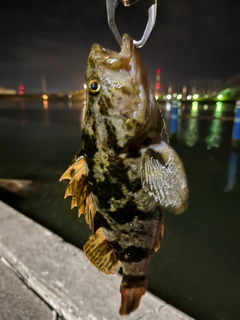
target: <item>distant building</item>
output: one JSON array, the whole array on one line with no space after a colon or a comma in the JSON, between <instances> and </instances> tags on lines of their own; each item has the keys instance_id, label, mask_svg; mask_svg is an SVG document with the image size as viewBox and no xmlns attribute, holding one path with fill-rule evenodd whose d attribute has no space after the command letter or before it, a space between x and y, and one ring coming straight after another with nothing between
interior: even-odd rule
<instances>
[{"instance_id":1,"label":"distant building","mask_svg":"<svg viewBox=\"0 0 240 320\"><path fill-rule=\"evenodd\" d=\"M85 89L80 89L78 90L73 92L69 92L68 95L68 97L71 97L72 99L79 100L85 100L86 96L85 97L86 91Z\"/></svg>"},{"instance_id":2,"label":"distant building","mask_svg":"<svg viewBox=\"0 0 240 320\"><path fill-rule=\"evenodd\" d=\"M189 78L179 75L173 75L169 74L167 75L163 75L163 81L162 79L163 87L163 92L172 94L173 93L180 93L184 95L182 96L197 94L201 96L208 94L209 96L217 94L221 89L224 82L220 79L210 79L202 77L193 77Z\"/></svg>"},{"instance_id":3,"label":"distant building","mask_svg":"<svg viewBox=\"0 0 240 320\"><path fill-rule=\"evenodd\" d=\"M226 89L235 88L239 88L240 90L240 75L237 75L235 76L224 83L221 89L223 90Z\"/></svg>"},{"instance_id":4,"label":"distant building","mask_svg":"<svg viewBox=\"0 0 240 320\"><path fill-rule=\"evenodd\" d=\"M236 76L230 79L222 85L222 87L220 93L225 99L234 100L239 100L240 98L240 75L236 75Z\"/></svg>"},{"instance_id":5,"label":"distant building","mask_svg":"<svg viewBox=\"0 0 240 320\"><path fill-rule=\"evenodd\" d=\"M223 84L223 81L220 79L212 79L197 77L193 78L191 78L189 82L188 89L189 94L196 94L196 93L202 96L206 94L210 96L213 95L217 94L220 91Z\"/></svg>"},{"instance_id":6,"label":"distant building","mask_svg":"<svg viewBox=\"0 0 240 320\"><path fill-rule=\"evenodd\" d=\"M15 95L16 94L16 90L12 89L9 89L4 87L0 87L0 94L3 95Z\"/></svg>"}]
</instances>

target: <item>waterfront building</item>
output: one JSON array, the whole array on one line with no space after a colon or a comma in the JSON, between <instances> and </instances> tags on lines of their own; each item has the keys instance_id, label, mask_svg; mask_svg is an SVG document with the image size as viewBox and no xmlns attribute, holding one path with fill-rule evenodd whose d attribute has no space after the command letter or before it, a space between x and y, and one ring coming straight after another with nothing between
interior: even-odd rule
<instances>
[{"instance_id":1,"label":"waterfront building","mask_svg":"<svg viewBox=\"0 0 240 320\"><path fill-rule=\"evenodd\" d=\"M4 87L0 87L0 94L3 95L15 95L16 94L16 90L12 89L9 89Z\"/></svg>"},{"instance_id":2,"label":"waterfront building","mask_svg":"<svg viewBox=\"0 0 240 320\"><path fill-rule=\"evenodd\" d=\"M240 98L240 75L237 75L227 81L223 84L219 93L221 95L227 99L234 100L239 100Z\"/></svg>"}]
</instances>

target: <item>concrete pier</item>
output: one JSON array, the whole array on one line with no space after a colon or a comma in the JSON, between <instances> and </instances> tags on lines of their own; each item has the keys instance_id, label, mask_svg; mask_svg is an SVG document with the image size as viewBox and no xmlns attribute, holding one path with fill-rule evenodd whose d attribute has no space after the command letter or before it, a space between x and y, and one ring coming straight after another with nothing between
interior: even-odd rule
<instances>
[{"instance_id":1,"label":"concrete pier","mask_svg":"<svg viewBox=\"0 0 240 320\"><path fill-rule=\"evenodd\" d=\"M0 262L0 320L7 320L32 319L43 320L52 320L54 313L47 304L42 301L38 296L25 285L23 283L11 268L9 268L9 265L5 263L3 258Z\"/></svg>"},{"instance_id":2,"label":"concrete pier","mask_svg":"<svg viewBox=\"0 0 240 320\"><path fill-rule=\"evenodd\" d=\"M120 319L139 320L189 320L193 319L149 293L144 294L141 305L137 311L126 317L119 317L118 312L120 301L119 285L121 280L119 275L106 276L98 271L85 257L82 251L66 242L61 238L0 201L0 287L0 320L31 319L51 319L84 320L116 320Z\"/></svg>"}]
</instances>

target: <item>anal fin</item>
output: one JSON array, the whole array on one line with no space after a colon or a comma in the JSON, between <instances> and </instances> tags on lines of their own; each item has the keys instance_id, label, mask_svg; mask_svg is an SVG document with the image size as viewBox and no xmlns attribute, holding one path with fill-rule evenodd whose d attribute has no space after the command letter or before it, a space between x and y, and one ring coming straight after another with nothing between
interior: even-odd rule
<instances>
[{"instance_id":1,"label":"anal fin","mask_svg":"<svg viewBox=\"0 0 240 320\"><path fill-rule=\"evenodd\" d=\"M84 253L86 256L95 267L102 272L106 274L113 274L117 273L120 267L120 263L116 257L115 253L111 246L109 244L106 239L106 237L102 228L99 228L96 232L96 233L90 236L89 239L84 246Z\"/></svg>"}]
</instances>

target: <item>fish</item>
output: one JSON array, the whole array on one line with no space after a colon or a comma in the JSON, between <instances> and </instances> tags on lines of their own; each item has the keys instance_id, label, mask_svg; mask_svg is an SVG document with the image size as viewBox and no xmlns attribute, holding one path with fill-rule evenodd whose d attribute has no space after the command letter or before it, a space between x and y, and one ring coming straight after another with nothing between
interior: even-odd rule
<instances>
[{"instance_id":1,"label":"fish","mask_svg":"<svg viewBox=\"0 0 240 320\"><path fill-rule=\"evenodd\" d=\"M168 211L179 214L186 210L188 201L188 188L186 174L182 163L178 155L170 146L166 126L138 52L130 36L125 33L122 38L122 44L120 53L105 48L98 44L92 46L88 57L85 80L86 84L86 108L84 120L82 127L82 142L81 149L77 152L69 166L59 180L70 179L64 197L72 196L71 208L78 207L78 216L85 215L85 219L92 232L83 249L86 256L97 269L106 274L116 274L121 267L123 276L120 286L121 304L118 314L123 315L129 314L138 308L141 298L147 290L147 276L151 255L160 248L164 232L164 212Z\"/></svg>"}]
</instances>

